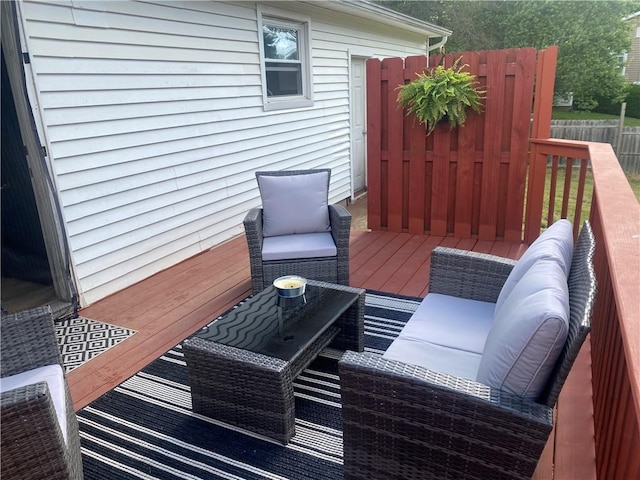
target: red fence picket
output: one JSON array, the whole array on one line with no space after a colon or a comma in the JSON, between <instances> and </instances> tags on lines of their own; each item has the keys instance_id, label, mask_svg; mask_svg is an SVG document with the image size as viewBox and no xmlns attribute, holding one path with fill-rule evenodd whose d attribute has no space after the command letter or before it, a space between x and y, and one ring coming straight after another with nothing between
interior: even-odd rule
<instances>
[{"instance_id":1,"label":"red fence picket","mask_svg":"<svg viewBox=\"0 0 640 480\"><path fill-rule=\"evenodd\" d=\"M477 237L481 240L503 239L509 241L522 240L524 201L535 75L537 66L537 52L542 59L543 53L531 48L494 51L484 51L442 56L372 59L367 60L368 227L372 229L420 234L453 235L459 238ZM397 86L411 80L428 65L435 66L442 61L448 67L459 57L467 70L476 76L481 87L487 90L483 113L470 112L465 126L450 130L448 124L438 125L432 135L426 136L425 128L397 107ZM547 108L537 108L546 118ZM534 120L534 124L550 122L550 117L542 122ZM550 96L545 96L545 102L550 102Z\"/></svg>"}]
</instances>

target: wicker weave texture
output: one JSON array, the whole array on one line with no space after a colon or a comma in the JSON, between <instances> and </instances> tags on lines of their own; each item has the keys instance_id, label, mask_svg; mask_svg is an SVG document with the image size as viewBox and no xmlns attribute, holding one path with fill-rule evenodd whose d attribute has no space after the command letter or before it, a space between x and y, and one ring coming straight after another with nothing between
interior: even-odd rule
<instances>
[{"instance_id":1,"label":"wicker weave texture","mask_svg":"<svg viewBox=\"0 0 640 480\"><path fill-rule=\"evenodd\" d=\"M591 329L591 319L597 291L597 285L593 262L595 251L595 240L589 222L585 222L581 231L574 249L570 273L568 278L570 311L568 338L561 353L540 401L551 407L555 406L562 387L579 352L582 345Z\"/></svg>"},{"instance_id":2,"label":"wicker weave texture","mask_svg":"<svg viewBox=\"0 0 640 480\"><path fill-rule=\"evenodd\" d=\"M245 234L248 243L253 293L258 293L280 276L296 274L305 278L346 285L349 285L349 241L351 222L351 215L345 207L336 204L328 206L332 237L337 249L337 255L333 257L325 257L301 259L292 259L276 261L262 261L262 255L263 237L262 208L253 208L246 215L244 221ZM256 177L262 175L281 176L300 175L331 170L325 169L311 170L279 171L269 172L256 172Z\"/></svg>"},{"instance_id":3,"label":"wicker weave texture","mask_svg":"<svg viewBox=\"0 0 640 480\"><path fill-rule=\"evenodd\" d=\"M570 333L545 392L536 403L473 381L386 359L376 354L348 352L339 363L342 401L345 479L504 479L530 479L553 426L553 410L559 392L589 330L591 313L596 290L593 262L594 239L589 225L586 221L574 250L572 267L568 282L570 301ZM439 248L433 257L431 284L435 281L437 292L453 295L470 295L480 300L495 301L495 286L473 287L475 281L487 284L507 276L514 262L493 257ZM492 273L485 275L480 271L465 273L461 268L465 263L473 270L489 264ZM454 285L459 280L464 286Z\"/></svg>"},{"instance_id":4,"label":"wicker weave texture","mask_svg":"<svg viewBox=\"0 0 640 480\"><path fill-rule=\"evenodd\" d=\"M343 345L362 352L364 337L364 290L317 281L308 281L311 285L358 292L357 300L321 335L303 349L289 362L257 353L205 340L196 336L186 339L182 345L190 381L193 410L198 413L268 437L286 445L295 433L295 415L293 381L318 355L329 343Z\"/></svg>"},{"instance_id":5,"label":"wicker weave texture","mask_svg":"<svg viewBox=\"0 0 640 480\"><path fill-rule=\"evenodd\" d=\"M65 383L67 414L67 444L64 441L46 382L41 382L5 392L0 396L1 418L1 477L9 479L32 479L36 478L59 479L79 479L83 478L78 425L68 388ZM2 349L2 376L5 377L47 365L62 363L49 308L40 308L3 317L0 326Z\"/></svg>"},{"instance_id":6,"label":"wicker weave texture","mask_svg":"<svg viewBox=\"0 0 640 480\"><path fill-rule=\"evenodd\" d=\"M430 267L430 279L429 292L475 300L495 303L502 287L516 262L512 260L491 255L442 247L436 247L432 253Z\"/></svg>"}]
</instances>

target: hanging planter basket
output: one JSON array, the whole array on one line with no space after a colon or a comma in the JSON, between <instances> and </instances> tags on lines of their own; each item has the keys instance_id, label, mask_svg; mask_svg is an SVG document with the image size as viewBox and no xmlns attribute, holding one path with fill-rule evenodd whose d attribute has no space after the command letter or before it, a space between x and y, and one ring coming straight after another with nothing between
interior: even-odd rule
<instances>
[{"instance_id":1,"label":"hanging planter basket","mask_svg":"<svg viewBox=\"0 0 640 480\"><path fill-rule=\"evenodd\" d=\"M486 90L479 89L479 83L474 75L462 69L468 65L460 65L461 57L459 57L450 68L446 68L442 65L427 69L411 82L398 87L398 105L406 109L406 114L414 116L420 123L425 125L427 135L431 134L439 123L448 122L451 128L462 125L466 122L468 108L480 113L482 109L482 101L485 97Z\"/></svg>"}]
</instances>

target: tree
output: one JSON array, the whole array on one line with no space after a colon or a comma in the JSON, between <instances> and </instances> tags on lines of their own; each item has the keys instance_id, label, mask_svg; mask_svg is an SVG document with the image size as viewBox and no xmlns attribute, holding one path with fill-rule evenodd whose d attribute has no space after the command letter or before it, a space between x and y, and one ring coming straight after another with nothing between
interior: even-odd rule
<instances>
[{"instance_id":1,"label":"tree","mask_svg":"<svg viewBox=\"0 0 640 480\"><path fill-rule=\"evenodd\" d=\"M640 2L627 0L615 1L553 1L549 0L527 1L390 1L380 2L385 6L418 18L449 28L454 32L446 46L448 52L524 47L530 46L541 50L555 44L559 46L555 91L559 95L573 93L575 105L583 109L593 109L597 104L596 95L618 101L624 95L625 87L619 64L619 56L630 47L631 36L623 17L640 9Z\"/></svg>"}]
</instances>

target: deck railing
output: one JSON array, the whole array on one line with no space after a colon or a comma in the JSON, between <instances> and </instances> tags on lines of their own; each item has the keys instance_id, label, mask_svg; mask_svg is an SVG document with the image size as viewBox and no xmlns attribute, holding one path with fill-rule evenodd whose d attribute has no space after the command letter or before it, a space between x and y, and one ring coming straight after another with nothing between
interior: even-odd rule
<instances>
[{"instance_id":1,"label":"deck railing","mask_svg":"<svg viewBox=\"0 0 640 480\"><path fill-rule=\"evenodd\" d=\"M596 467L598 479L640 478L640 358L640 303L638 295L640 284L640 206L622 170L611 146L607 144L548 139L532 141L525 223L525 242L530 243L539 233L541 228L555 220L553 204L556 198L562 199L561 216L573 219L575 232L582 222L580 212L589 165L593 179L593 195L591 200L590 219L596 239L595 269L598 282L598 292L592 323L591 341ZM579 167L577 190L569 194L571 170ZM550 164L551 176L546 190L550 207L543 213L544 188ZM566 162L565 179L558 179L558 165L560 161ZM571 212L568 207L570 196L577 196L577 205Z\"/></svg>"}]
</instances>

